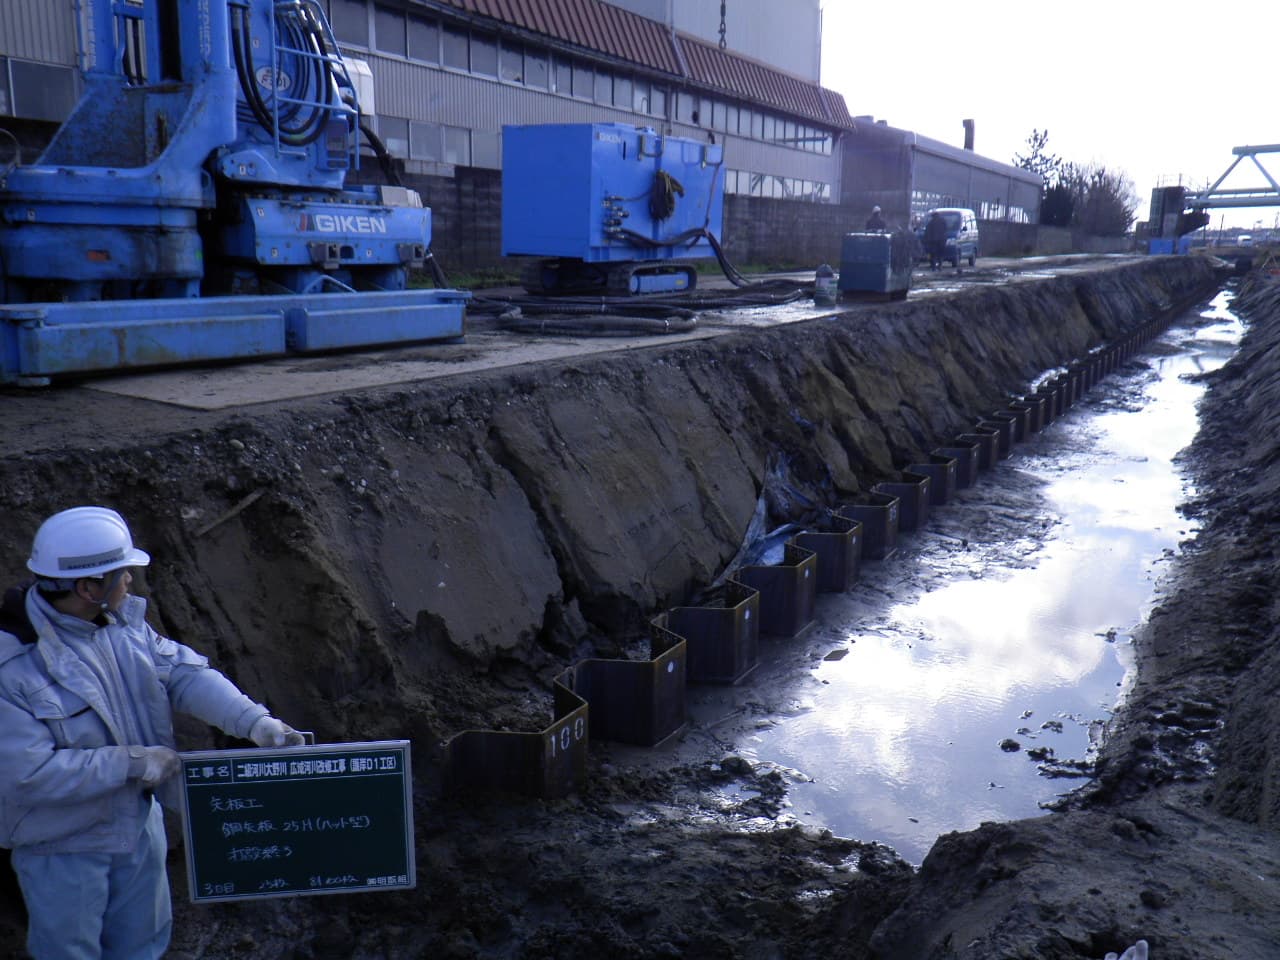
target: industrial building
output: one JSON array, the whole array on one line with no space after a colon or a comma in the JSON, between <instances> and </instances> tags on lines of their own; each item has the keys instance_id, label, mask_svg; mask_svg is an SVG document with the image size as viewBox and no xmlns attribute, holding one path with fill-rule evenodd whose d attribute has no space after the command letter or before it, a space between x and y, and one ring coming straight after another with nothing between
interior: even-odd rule
<instances>
[{"instance_id":1,"label":"industrial building","mask_svg":"<svg viewBox=\"0 0 1280 960\"><path fill-rule=\"evenodd\" d=\"M974 210L980 220L1016 224L1037 223L1043 178L1029 171L980 156L974 151L975 125L973 120L963 120L964 147L958 147L889 125L870 116L857 116L844 138L841 202L859 209L879 204L891 220L916 223L932 207L962 207Z\"/></svg>"},{"instance_id":2,"label":"industrial building","mask_svg":"<svg viewBox=\"0 0 1280 960\"><path fill-rule=\"evenodd\" d=\"M769 0L694 3L671 0L320 0L344 55L368 65L372 127L434 210L436 255L450 266L472 269L498 261L501 136L503 125L579 122L621 122L654 127L664 133L722 143L725 157L725 248L740 263L833 257L843 233L859 227L874 202L904 221L931 205L972 206L984 219L1034 223L1038 216L1039 179L1023 171L850 113L843 96L820 85L821 12L818 0L790 2L783 18ZM31 151L67 116L79 97L76 13L72 0L6 0L0 7L0 128L12 128Z\"/></svg>"}]
</instances>

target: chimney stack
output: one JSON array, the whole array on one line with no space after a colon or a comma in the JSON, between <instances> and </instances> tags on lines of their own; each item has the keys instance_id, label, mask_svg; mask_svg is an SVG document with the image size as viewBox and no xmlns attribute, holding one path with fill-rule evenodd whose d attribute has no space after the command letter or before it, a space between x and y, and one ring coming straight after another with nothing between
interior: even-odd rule
<instances>
[{"instance_id":1,"label":"chimney stack","mask_svg":"<svg viewBox=\"0 0 1280 960\"><path fill-rule=\"evenodd\" d=\"M963 122L965 132L964 141L964 150L974 151L974 139L975 121L972 119L965 119Z\"/></svg>"}]
</instances>

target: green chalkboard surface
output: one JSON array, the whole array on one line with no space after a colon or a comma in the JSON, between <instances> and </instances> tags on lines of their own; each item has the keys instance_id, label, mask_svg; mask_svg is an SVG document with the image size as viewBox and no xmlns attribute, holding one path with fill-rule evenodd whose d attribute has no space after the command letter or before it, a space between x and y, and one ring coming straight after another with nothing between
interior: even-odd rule
<instances>
[{"instance_id":1,"label":"green chalkboard surface","mask_svg":"<svg viewBox=\"0 0 1280 960\"><path fill-rule=\"evenodd\" d=\"M182 754L183 816L191 901L206 902L268 897L380 891L413 888L415 880L409 741L385 741L269 749L188 752Z\"/></svg>"}]
</instances>

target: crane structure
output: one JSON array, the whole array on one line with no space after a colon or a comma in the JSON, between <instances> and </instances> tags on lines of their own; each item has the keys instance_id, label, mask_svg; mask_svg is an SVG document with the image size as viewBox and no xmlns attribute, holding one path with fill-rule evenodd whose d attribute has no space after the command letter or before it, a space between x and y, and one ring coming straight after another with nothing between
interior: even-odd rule
<instances>
[{"instance_id":1,"label":"crane structure","mask_svg":"<svg viewBox=\"0 0 1280 960\"><path fill-rule=\"evenodd\" d=\"M1235 158L1225 172L1204 191L1186 195L1186 204L1193 209L1280 206L1280 185L1257 157L1261 155L1280 154L1280 144L1240 146L1233 148ZM1267 181L1267 187L1225 189L1221 185L1247 157Z\"/></svg>"}]
</instances>

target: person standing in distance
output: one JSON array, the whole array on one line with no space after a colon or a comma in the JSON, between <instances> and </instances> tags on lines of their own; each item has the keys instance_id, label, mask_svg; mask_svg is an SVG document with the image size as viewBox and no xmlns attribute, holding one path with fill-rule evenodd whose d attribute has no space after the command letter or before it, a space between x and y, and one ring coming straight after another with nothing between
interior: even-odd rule
<instances>
[{"instance_id":1,"label":"person standing in distance","mask_svg":"<svg viewBox=\"0 0 1280 960\"><path fill-rule=\"evenodd\" d=\"M877 205L872 208L871 213L865 224L865 230L868 232L884 232L887 228L887 224L882 214L881 207Z\"/></svg>"},{"instance_id":2,"label":"person standing in distance","mask_svg":"<svg viewBox=\"0 0 1280 960\"><path fill-rule=\"evenodd\" d=\"M80 506L52 515L37 530L27 564L35 580L7 590L0 608L0 845L9 849L29 916L27 948L34 960L148 960L164 955L173 925L166 862L167 844L160 802L177 810L180 786L172 777L180 769L172 722L174 712L186 713L264 748L303 745L304 737L244 694L194 650L158 634L145 621L146 600L129 594L133 568L149 565L150 555L134 546L128 526L118 512L99 506Z\"/></svg>"},{"instance_id":3,"label":"person standing in distance","mask_svg":"<svg viewBox=\"0 0 1280 960\"><path fill-rule=\"evenodd\" d=\"M939 270L946 253L947 228L946 223L940 213L932 211L926 224L923 237L923 245L930 258L930 266L933 271Z\"/></svg>"}]
</instances>

